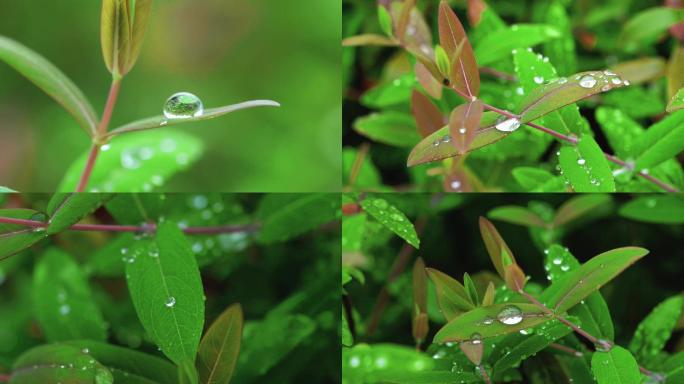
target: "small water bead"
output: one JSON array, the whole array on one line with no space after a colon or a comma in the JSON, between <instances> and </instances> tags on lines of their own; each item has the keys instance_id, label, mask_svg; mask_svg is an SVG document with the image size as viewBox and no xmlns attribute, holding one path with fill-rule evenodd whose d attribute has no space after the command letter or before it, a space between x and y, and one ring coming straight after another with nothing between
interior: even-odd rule
<instances>
[{"instance_id":1,"label":"small water bead","mask_svg":"<svg viewBox=\"0 0 684 384\"><path fill-rule=\"evenodd\" d=\"M464 134L466 133L466 129L465 127L461 127L458 131L460 132L458 133Z\"/></svg>"},{"instance_id":2,"label":"small water bead","mask_svg":"<svg viewBox=\"0 0 684 384\"><path fill-rule=\"evenodd\" d=\"M163 110L164 116L168 119L182 119L200 116L204 113L204 109L202 101L196 95L186 92L180 92L171 96L166 102Z\"/></svg>"},{"instance_id":3,"label":"small water bead","mask_svg":"<svg viewBox=\"0 0 684 384\"><path fill-rule=\"evenodd\" d=\"M175 297L171 296L170 296L165 303L165 306L169 308L175 306L176 302L176 301Z\"/></svg>"},{"instance_id":4,"label":"small water bead","mask_svg":"<svg viewBox=\"0 0 684 384\"><path fill-rule=\"evenodd\" d=\"M64 304L59 307L59 311L60 315L65 316L70 313L71 309L69 305L68 304Z\"/></svg>"},{"instance_id":5,"label":"small water bead","mask_svg":"<svg viewBox=\"0 0 684 384\"><path fill-rule=\"evenodd\" d=\"M615 77L611 79L612 84L616 85L620 85L622 83L620 79L620 78Z\"/></svg>"},{"instance_id":6,"label":"small water bead","mask_svg":"<svg viewBox=\"0 0 684 384\"><path fill-rule=\"evenodd\" d=\"M597 81L593 76L589 75L585 75L579 79L579 85L584 88L592 88L596 85Z\"/></svg>"},{"instance_id":7,"label":"small water bead","mask_svg":"<svg viewBox=\"0 0 684 384\"><path fill-rule=\"evenodd\" d=\"M613 345L612 345L610 341L603 339L598 339L595 345L596 350L602 352L607 352L611 350Z\"/></svg>"},{"instance_id":8,"label":"small water bead","mask_svg":"<svg viewBox=\"0 0 684 384\"><path fill-rule=\"evenodd\" d=\"M388 204L386 200L382 199L378 199L373 202L374 206L380 209L386 209L388 206Z\"/></svg>"},{"instance_id":9,"label":"small water bead","mask_svg":"<svg viewBox=\"0 0 684 384\"><path fill-rule=\"evenodd\" d=\"M523 319L522 311L517 307L512 305L508 305L503 308L497 315L497 320L502 323L508 325L514 325L520 323Z\"/></svg>"},{"instance_id":10,"label":"small water bead","mask_svg":"<svg viewBox=\"0 0 684 384\"><path fill-rule=\"evenodd\" d=\"M469 342L472 344L481 344L482 342L482 338L481 334L477 333L473 333L470 337Z\"/></svg>"},{"instance_id":11,"label":"small water bead","mask_svg":"<svg viewBox=\"0 0 684 384\"><path fill-rule=\"evenodd\" d=\"M451 137L449 135L445 135L442 139L442 142L447 143L451 141Z\"/></svg>"},{"instance_id":12,"label":"small water bead","mask_svg":"<svg viewBox=\"0 0 684 384\"><path fill-rule=\"evenodd\" d=\"M396 213L392 213L390 217L394 220L397 221L402 221L404 220L402 216L400 214Z\"/></svg>"},{"instance_id":13,"label":"small water bead","mask_svg":"<svg viewBox=\"0 0 684 384\"><path fill-rule=\"evenodd\" d=\"M458 190L461 186L461 182L458 180L455 180L451 181L450 185L453 190Z\"/></svg>"},{"instance_id":14,"label":"small water bead","mask_svg":"<svg viewBox=\"0 0 684 384\"><path fill-rule=\"evenodd\" d=\"M579 165L584 165L586 162L586 160L584 159L578 159L577 162Z\"/></svg>"},{"instance_id":15,"label":"small water bead","mask_svg":"<svg viewBox=\"0 0 684 384\"><path fill-rule=\"evenodd\" d=\"M536 84L542 84L544 82L544 78L541 76L535 76L534 79L533 79Z\"/></svg>"},{"instance_id":16,"label":"small water bead","mask_svg":"<svg viewBox=\"0 0 684 384\"><path fill-rule=\"evenodd\" d=\"M487 316L487 317L484 318L483 323L483 324L488 325L489 325L493 324L494 320L492 317Z\"/></svg>"},{"instance_id":17,"label":"small water bead","mask_svg":"<svg viewBox=\"0 0 684 384\"><path fill-rule=\"evenodd\" d=\"M568 82L567 78L563 77L562 77L558 79L558 84L564 84Z\"/></svg>"},{"instance_id":18,"label":"small water bead","mask_svg":"<svg viewBox=\"0 0 684 384\"><path fill-rule=\"evenodd\" d=\"M562 263L562 259L558 257L556 259L555 257L552 261L554 265L560 265Z\"/></svg>"},{"instance_id":19,"label":"small water bead","mask_svg":"<svg viewBox=\"0 0 684 384\"><path fill-rule=\"evenodd\" d=\"M111 149L111 145L109 144L105 144L100 147L100 150L104 152L109 150Z\"/></svg>"},{"instance_id":20,"label":"small water bead","mask_svg":"<svg viewBox=\"0 0 684 384\"><path fill-rule=\"evenodd\" d=\"M499 123L495 126L496 129L503 132L512 132L516 130L520 127L521 124L519 120L515 118L511 118L503 121Z\"/></svg>"},{"instance_id":21,"label":"small water bead","mask_svg":"<svg viewBox=\"0 0 684 384\"><path fill-rule=\"evenodd\" d=\"M561 265L561 267L560 267L562 271L568 271L570 269L569 265Z\"/></svg>"}]
</instances>

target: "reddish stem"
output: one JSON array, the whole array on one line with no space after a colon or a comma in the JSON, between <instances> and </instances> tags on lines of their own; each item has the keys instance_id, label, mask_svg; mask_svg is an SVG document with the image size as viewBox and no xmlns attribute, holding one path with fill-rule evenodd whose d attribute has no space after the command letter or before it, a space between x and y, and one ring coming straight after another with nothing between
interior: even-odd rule
<instances>
[{"instance_id":1,"label":"reddish stem","mask_svg":"<svg viewBox=\"0 0 684 384\"><path fill-rule=\"evenodd\" d=\"M0 382L9 382L11 378L11 376L7 374L0 374Z\"/></svg>"},{"instance_id":2,"label":"reddish stem","mask_svg":"<svg viewBox=\"0 0 684 384\"><path fill-rule=\"evenodd\" d=\"M77 187L76 192L84 192L93 169L99 152L100 147L97 143L93 143L88 158L86 165L80 179Z\"/></svg>"},{"instance_id":3,"label":"reddish stem","mask_svg":"<svg viewBox=\"0 0 684 384\"><path fill-rule=\"evenodd\" d=\"M112 81L108 97L100 124L98 128L100 136L105 136L108 128L115 105L117 100L121 82L121 79L116 79Z\"/></svg>"}]
</instances>

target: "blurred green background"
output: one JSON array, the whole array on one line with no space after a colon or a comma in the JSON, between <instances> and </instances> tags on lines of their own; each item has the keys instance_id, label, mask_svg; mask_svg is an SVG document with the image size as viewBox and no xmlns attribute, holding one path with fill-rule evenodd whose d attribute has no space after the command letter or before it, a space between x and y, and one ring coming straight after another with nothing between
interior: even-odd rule
<instances>
[{"instance_id":1,"label":"blurred green background","mask_svg":"<svg viewBox=\"0 0 684 384\"><path fill-rule=\"evenodd\" d=\"M110 128L138 119L161 114L164 101L176 91L188 91L199 95L208 109L251 99L273 99L283 104L280 109L265 108L242 111L213 120L176 127L201 138L206 147L204 154L194 166L171 179L162 189L172 191L333 191L340 190L341 158L341 82L340 78L341 0L299 0L295 2L270 0L166 0L154 2L152 15L139 61L124 82ZM89 148L89 139L70 116L50 98L8 66L0 63L0 184L23 191L54 191L69 165ZM19 41L52 61L80 87L100 114L103 108L111 77L104 66L99 38L100 1L52 2L42 0L0 1L0 34Z\"/></svg>"}]
</instances>

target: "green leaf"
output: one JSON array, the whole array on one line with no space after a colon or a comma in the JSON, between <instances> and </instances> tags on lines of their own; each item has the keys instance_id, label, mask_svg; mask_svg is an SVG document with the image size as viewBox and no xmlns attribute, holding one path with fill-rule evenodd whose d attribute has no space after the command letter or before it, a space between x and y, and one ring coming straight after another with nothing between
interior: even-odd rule
<instances>
[{"instance_id":1,"label":"green leaf","mask_svg":"<svg viewBox=\"0 0 684 384\"><path fill-rule=\"evenodd\" d=\"M57 383L61 382L77 384L111 384L114 380L111 372L104 366L90 355L73 346L60 344L38 346L28 351L19 357L13 365L13 372L10 377L9 383L14 384Z\"/></svg>"},{"instance_id":2,"label":"green leaf","mask_svg":"<svg viewBox=\"0 0 684 384\"><path fill-rule=\"evenodd\" d=\"M154 239L140 239L134 249L129 250L126 268L127 281L130 294L139 319L148 334L165 355L178 365L194 364L197 350L204 323L204 309L203 288L197 262L188 241L175 223L167 221L160 224Z\"/></svg>"},{"instance_id":3,"label":"green leaf","mask_svg":"<svg viewBox=\"0 0 684 384\"><path fill-rule=\"evenodd\" d=\"M350 348L342 348L342 377L350 383L387 383L386 376L393 375L389 382L396 382L397 376L406 375L428 374L433 372L435 364L434 360L426 354L418 352L413 348L392 344L360 344ZM453 372L449 372L453 377L457 377Z\"/></svg>"},{"instance_id":4,"label":"green leaf","mask_svg":"<svg viewBox=\"0 0 684 384\"><path fill-rule=\"evenodd\" d=\"M641 383L641 377L639 371L638 364L630 352L623 348L618 346L614 346L609 352L602 352L598 351L593 354L591 361L592 372L599 384L636 384Z\"/></svg>"},{"instance_id":5,"label":"green leaf","mask_svg":"<svg viewBox=\"0 0 684 384\"><path fill-rule=\"evenodd\" d=\"M360 202L362 208L384 226L393 232L417 249L419 249L420 241L413 225L401 211L382 198L369 196Z\"/></svg>"},{"instance_id":6,"label":"green leaf","mask_svg":"<svg viewBox=\"0 0 684 384\"><path fill-rule=\"evenodd\" d=\"M461 313L475 308L474 303L466 292L465 288L461 283L447 275L435 269L430 268L426 268L427 275L434 284L440 309L447 321L451 321L460 315Z\"/></svg>"},{"instance_id":7,"label":"green leaf","mask_svg":"<svg viewBox=\"0 0 684 384\"><path fill-rule=\"evenodd\" d=\"M546 228L547 224L541 217L531 210L527 208L518 206L500 206L491 210L487 214L488 218L496 220L500 220L509 223L532 227Z\"/></svg>"},{"instance_id":8,"label":"green leaf","mask_svg":"<svg viewBox=\"0 0 684 384\"><path fill-rule=\"evenodd\" d=\"M552 25L561 33L561 37L547 41L543 46L544 52L555 66L560 74L570 74L576 72L577 64L577 55L575 49L575 40L573 32L574 27L573 22L569 16L562 1L555 0L550 2L544 13L541 21Z\"/></svg>"},{"instance_id":9,"label":"green leaf","mask_svg":"<svg viewBox=\"0 0 684 384\"><path fill-rule=\"evenodd\" d=\"M363 105L372 108L383 108L401 103L405 103L410 100L411 94L417 85L417 81L414 74L407 74L386 82L381 83L364 93L360 100Z\"/></svg>"},{"instance_id":10,"label":"green leaf","mask_svg":"<svg viewBox=\"0 0 684 384\"><path fill-rule=\"evenodd\" d=\"M534 192L548 192L552 191L556 192L560 191L564 191L564 184L561 178L545 170L532 167L517 167L512 170L512 174L518 184L520 184L525 191Z\"/></svg>"},{"instance_id":11,"label":"green leaf","mask_svg":"<svg viewBox=\"0 0 684 384\"><path fill-rule=\"evenodd\" d=\"M366 232L366 226L367 216L364 212L350 216L345 215L342 219L342 251L359 251L361 248L363 239Z\"/></svg>"},{"instance_id":12,"label":"green leaf","mask_svg":"<svg viewBox=\"0 0 684 384\"><path fill-rule=\"evenodd\" d=\"M503 262L504 257L510 260L513 264L516 263L514 256L510 249L495 227L490 221L483 217L479 217L479 227L482 238L493 265L499 275L503 278L505 278L505 265Z\"/></svg>"},{"instance_id":13,"label":"green leaf","mask_svg":"<svg viewBox=\"0 0 684 384\"><path fill-rule=\"evenodd\" d=\"M684 200L679 195L656 195L644 197L639 197L623 205L619 210L619 214L624 217L634 220L651 223L674 224L680 224L684 223Z\"/></svg>"},{"instance_id":14,"label":"green leaf","mask_svg":"<svg viewBox=\"0 0 684 384\"><path fill-rule=\"evenodd\" d=\"M264 243L283 241L307 232L321 225L337 219L341 203L338 195L332 194L270 194L263 197L258 207L256 216L260 220L262 225L258 235L258 240Z\"/></svg>"},{"instance_id":15,"label":"green leaf","mask_svg":"<svg viewBox=\"0 0 684 384\"><path fill-rule=\"evenodd\" d=\"M385 144L401 147L411 147L420 141L421 138L417 131L413 117L411 115L399 112L389 111L381 113L374 113L357 119L354 123L354 128L357 132L378 142Z\"/></svg>"},{"instance_id":16,"label":"green leaf","mask_svg":"<svg viewBox=\"0 0 684 384\"><path fill-rule=\"evenodd\" d=\"M228 384L233 374L237 360L240 348L242 334L243 316L241 306L237 303L227 308L211 325L203 337L199 347L197 363L197 368L199 372L200 381L204 384Z\"/></svg>"},{"instance_id":17,"label":"green leaf","mask_svg":"<svg viewBox=\"0 0 684 384\"><path fill-rule=\"evenodd\" d=\"M646 88L646 87L631 86L626 87L602 94L601 99L603 105L613 107L621 110L627 115L635 119L649 118L655 115L661 114L665 108L665 104L659 87Z\"/></svg>"},{"instance_id":18,"label":"green leaf","mask_svg":"<svg viewBox=\"0 0 684 384\"><path fill-rule=\"evenodd\" d=\"M149 384L153 383L166 384L178 384L178 378L175 366L167 360L148 354L134 350L113 345L89 340L76 340L63 343L78 348L80 351L88 354L110 370L114 378L114 382L132 383Z\"/></svg>"},{"instance_id":19,"label":"green leaf","mask_svg":"<svg viewBox=\"0 0 684 384\"><path fill-rule=\"evenodd\" d=\"M651 46L672 26L684 19L684 11L673 7L654 7L642 11L632 16L625 24L619 39L619 44L628 52L635 52L643 48Z\"/></svg>"},{"instance_id":20,"label":"green leaf","mask_svg":"<svg viewBox=\"0 0 684 384\"><path fill-rule=\"evenodd\" d=\"M656 356L662 351L671 335L682 313L682 308L684 305L684 297L677 295L667 299L654 308L650 314L640 322L629 345L629 349L639 361L646 361Z\"/></svg>"},{"instance_id":21,"label":"green leaf","mask_svg":"<svg viewBox=\"0 0 684 384\"><path fill-rule=\"evenodd\" d=\"M496 336L509 334L541 324L552 319L536 305L517 303L515 304L496 304L485 307L479 307L464 313L449 322L440 329L434 337L434 343L459 342L472 339L478 335L484 339ZM508 313L515 313L522 317L514 320L508 319L503 315Z\"/></svg>"},{"instance_id":22,"label":"green leaf","mask_svg":"<svg viewBox=\"0 0 684 384\"><path fill-rule=\"evenodd\" d=\"M77 223L81 219L94 211L112 197L112 194L90 193L59 193L54 195L49 202L47 212L50 217L47 232L50 235L58 233Z\"/></svg>"},{"instance_id":23,"label":"green leaf","mask_svg":"<svg viewBox=\"0 0 684 384\"><path fill-rule=\"evenodd\" d=\"M564 146L560 149L559 162L564 177L568 180L572 187L577 192L614 192L616 189L613 175L608 162L602 150L591 136L585 135L580 138L576 146L568 145Z\"/></svg>"},{"instance_id":24,"label":"green leaf","mask_svg":"<svg viewBox=\"0 0 684 384\"><path fill-rule=\"evenodd\" d=\"M152 4L152 0L104 0L101 15L101 45L105 63L110 72L117 78L128 73L136 61L139 55Z\"/></svg>"},{"instance_id":25,"label":"green leaf","mask_svg":"<svg viewBox=\"0 0 684 384\"><path fill-rule=\"evenodd\" d=\"M112 138L121 134L149 130L162 127L172 126L211 119L219 117L240 110L266 106L273 107L280 107L279 103L269 100L253 100L236 104L207 109L200 115L181 119L168 119L162 115L155 116L135 121L110 131L105 137Z\"/></svg>"},{"instance_id":26,"label":"green leaf","mask_svg":"<svg viewBox=\"0 0 684 384\"><path fill-rule=\"evenodd\" d=\"M32 50L13 40L0 36L0 60L4 61L40 88L66 109L78 122L81 126L90 136L94 136L98 120L93 108L86 98L73 82L49 61Z\"/></svg>"},{"instance_id":27,"label":"green leaf","mask_svg":"<svg viewBox=\"0 0 684 384\"><path fill-rule=\"evenodd\" d=\"M677 383L681 382L684 378L684 351L681 351L673 355L668 358L663 365L662 370L664 371L667 378L667 383Z\"/></svg>"},{"instance_id":28,"label":"green leaf","mask_svg":"<svg viewBox=\"0 0 684 384\"><path fill-rule=\"evenodd\" d=\"M0 186L0 193L14 193L18 191L16 191L11 189L3 186Z\"/></svg>"},{"instance_id":29,"label":"green leaf","mask_svg":"<svg viewBox=\"0 0 684 384\"><path fill-rule=\"evenodd\" d=\"M475 47L475 54L477 58L477 63L481 66L490 65L509 56L514 49L531 47L560 37L561 33L551 25L517 24L504 29L498 30L486 35Z\"/></svg>"},{"instance_id":30,"label":"green leaf","mask_svg":"<svg viewBox=\"0 0 684 384\"><path fill-rule=\"evenodd\" d=\"M394 34L393 32L392 19L390 14L386 7L379 5L377 8L377 15L381 30L388 36L393 36Z\"/></svg>"},{"instance_id":31,"label":"green leaf","mask_svg":"<svg viewBox=\"0 0 684 384\"><path fill-rule=\"evenodd\" d=\"M680 88L677 92L672 98L668 104L666 110L668 112L673 112L677 110L684 109L684 88Z\"/></svg>"},{"instance_id":32,"label":"green leaf","mask_svg":"<svg viewBox=\"0 0 684 384\"><path fill-rule=\"evenodd\" d=\"M633 158L635 155L635 149L645 130L639 123L635 121L621 109L611 108L602 106L596 109L596 119L599 123L607 139L610 146L616 155L622 158Z\"/></svg>"},{"instance_id":33,"label":"green leaf","mask_svg":"<svg viewBox=\"0 0 684 384\"><path fill-rule=\"evenodd\" d=\"M342 150L343 174L343 183L346 188L357 188L361 190L376 190L380 188L382 184L379 172L368 155L351 148L345 148ZM362 157L360 168L356 163L359 159L360 152ZM356 172L353 184L351 178L352 172Z\"/></svg>"},{"instance_id":34,"label":"green leaf","mask_svg":"<svg viewBox=\"0 0 684 384\"><path fill-rule=\"evenodd\" d=\"M653 167L679 154L684 148L684 111L678 111L671 114L657 123L649 127L639 142L638 149L634 152L639 155L636 159L636 169L641 170Z\"/></svg>"},{"instance_id":35,"label":"green leaf","mask_svg":"<svg viewBox=\"0 0 684 384\"><path fill-rule=\"evenodd\" d=\"M558 313L562 313L571 308L592 293L611 280L629 266L650 252L644 248L634 247L623 247L604 252L594 257L550 286L543 292L541 301Z\"/></svg>"},{"instance_id":36,"label":"green leaf","mask_svg":"<svg viewBox=\"0 0 684 384\"><path fill-rule=\"evenodd\" d=\"M171 131L157 131L138 134L134 136L116 138L107 146L103 147L93 171L87 188L89 192L147 192L162 185L175 174L186 169L199 158L203 150L203 144L195 137L181 132ZM70 166L59 187L58 191L67 192L74 191L79 181L88 157L87 151Z\"/></svg>"},{"instance_id":37,"label":"green leaf","mask_svg":"<svg viewBox=\"0 0 684 384\"><path fill-rule=\"evenodd\" d=\"M522 101L520 107L521 123L529 122L534 120L560 108L596 94L618 88L628 85L620 77L609 71L589 71L585 72L581 72L566 78L562 78L540 86L536 88L527 96Z\"/></svg>"},{"instance_id":38,"label":"green leaf","mask_svg":"<svg viewBox=\"0 0 684 384\"><path fill-rule=\"evenodd\" d=\"M608 195L604 194L586 194L574 197L569 199L560 206L556 212L552 223L554 227L557 227L565 225L575 220L579 219L599 210L603 207L610 206L612 202L612 198Z\"/></svg>"},{"instance_id":39,"label":"green leaf","mask_svg":"<svg viewBox=\"0 0 684 384\"><path fill-rule=\"evenodd\" d=\"M60 341L78 339L89 339L103 341L107 338L106 326L103 317L92 296L91 290L76 261L69 255L55 248L51 248L46 251L38 262L34 270L33 281L33 308L39 324L48 341Z\"/></svg>"},{"instance_id":40,"label":"green leaf","mask_svg":"<svg viewBox=\"0 0 684 384\"><path fill-rule=\"evenodd\" d=\"M22 225L0 223L0 260L6 258L22 251L30 247L34 244L47 237L47 234L44 228L33 228ZM46 216L38 211L28 209L0 209L0 217L28 220L46 221Z\"/></svg>"}]
</instances>

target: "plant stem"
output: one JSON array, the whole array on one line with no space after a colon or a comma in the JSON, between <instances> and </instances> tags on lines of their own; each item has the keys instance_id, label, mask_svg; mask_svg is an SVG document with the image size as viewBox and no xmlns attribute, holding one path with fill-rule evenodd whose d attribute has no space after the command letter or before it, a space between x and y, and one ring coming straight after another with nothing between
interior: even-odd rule
<instances>
[{"instance_id":1,"label":"plant stem","mask_svg":"<svg viewBox=\"0 0 684 384\"><path fill-rule=\"evenodd\" d=\"M480 368L479 370L483 379L484 380L486 384L491 384L491 381L487 372L484 366L480 365L479 368Z\"/></svg>"},{"instance_id":2,"label":"plant stem","mask_svg":"<svg viewBox=\"0 0 684 384\"><path fill-rule=\"evenodd\" d=\"M532 122L527 122L526 125L551 135L560 140L576 145L578 141L576 137L568 136L551 129ZM637 174L641 177L655 184L666 191L671 192L679 192L678 189L654 177L643 171L639 171ZM520 116L485 103L483 103L484 108L488 110L493 111L509 118L520 119ZM609 161L624 167L630 166L624 161L613 155L608 154L604 152L604 155ZM450 88L466 100L472 100L469 96L454 88Z\"/></svg>"},{"instance_id":3,"label":"plant stem","mask_svg":"<svg viewBox=\"0 0 684 384\"><path fill-rule=\"evenodd\" d=\"M120 78L113 79L105 106L102 118L98 126L96 137L94 137L93 143L87 162L80 179L77 187L76 192L84 192L86 188L94 167L98 155L100 151L100 147L103 143L101 141L106 135L113 111L117 100L121 82Z\"/></svg>"},{"instance_id":4,"label":"plant stem","mask_svg":"<svg viewBox=\"0 0 684 384\"><path fill-rule=\"evenodd\" d=\"M112 232L155 232L157 228L157 224L152 223L138 226L128 225L94 224L75 224L68 228L68 230L75 231L89 231ZM256 232L261 226L257 223L252 223L243 225L230 225L211 227L190 227L182 228L182 231L187 234L217 234L247 232ZM12 218L0 217L0 223L8 224L21 225L34 228L46 228L48 223L38 221Z\"/></svg>"}]
</instances>

